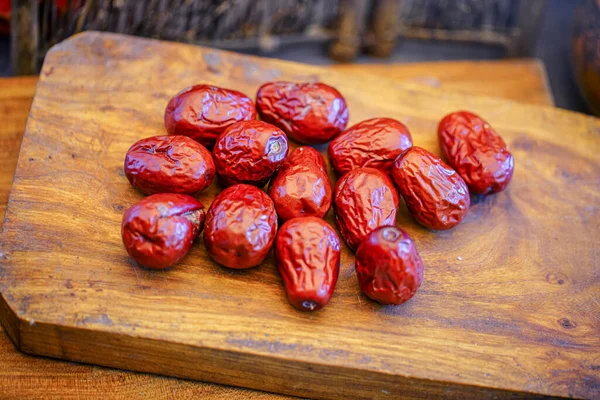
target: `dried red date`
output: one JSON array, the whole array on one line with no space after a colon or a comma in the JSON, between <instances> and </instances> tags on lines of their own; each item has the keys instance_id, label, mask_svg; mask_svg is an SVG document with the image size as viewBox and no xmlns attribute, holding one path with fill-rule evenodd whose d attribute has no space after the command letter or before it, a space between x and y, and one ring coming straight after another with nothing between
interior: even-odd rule
<instances>
[{"instance_id":1,"label":"dried red date","mask_svg":"<svg viewBox=\"0 0 600 400\"><path fill-rule=\"evenodd\" d=\"M323 158L319 152L315 149L311 147L306 146L302 146L297 148L288 156L286 160L286 164L309 164L316 165L320 169L326 172L326 167L325 162Z\"/></svg>"},{"instance_id":2,"label":"dried red date","mask_svg":"<svg viewBox=\"0 0 600 400\"><path fill-rule=\"evenodd\" d=\"M324 163L322 156L314 149L307 147L298 147L290 156L271 180L268 193L273 200L279 218L284 221L297 217L304 217L313 216L321 218L325 216L331 206L332 196L332 191L329 179L323 167Z\"/></svg>"},{"instance_id":3,"label":"dried red date","mask_svg":"<svg viewBox=\"0 0 600 400\"><path fill-rule=\"evenodd\" d=\"M423 274L423 264L420 256L412 240L406 232L393 226L385 226L375 230L362 241L356 252L356 270L361 290L370 298L382 304L401 304L411 299L421 285Z\"/></svg>"},{"instance_id":4,"label":"dried red date","mask_svg":"<svg viewBox=\"0 0 600 400\"><path fill-rule=\"evenodd\" d=\"M125 211L122 221L122 237L124 245L130 257L140 264L148 268L157 269L167 268L177 263L187 254L196 238L202 229L205 217L204 209L201 203L191 196L180 194L166 194L162 193L147 197Z\"/></svg>"},{"instance_id":5,"label":"dried red date","mask_svg":"<svg viewBox=\"0 0 600 400\"><path fill-rule=\"evenodd\" d=\"M514 166L513 158L501 136L487 122L477 115L466 111L452 113L443 118L438 127L438 135L441 146L449 163L465 181L472 193L479 194L486 194L498 192L504 190L512 178Z\"/></svg>"},{"instance_id":6,"label":"dried red date","mask_svg":"<svg viewBox=\"0 0 600 400\"><path fill-rule=\"evenodd\" d=\"M386 173L390 173L395 159L406 149L412 146L412 140L411 135L407 127L399 121L389 118L373 118L359 123L347 129L330 143L328 153L332 165L336 172L340 175L360 167L370 167L379 169Z\"/></svg>"},{"instance_id":7,"label":"dried red date","mask_svg":"<svg viewBox=\"0 0 600 400\"><path fill-rule=\"evenodd\" d=\"M285 160L288 152L288 142L285 133L275 126L262 121L253 120L236 123L228 128L217 140L213 152L214 159L221 182L226 186L243 183L255 185L261 187L265 185L272 175Z\"/></svg>"},{"instance_id":8,"label":"dried red date","mask_svg":"<svg viewBox=\"0 0 600 400\"><path fill-rule=\"evenodd\" d=\"M470 204L469 191L463 179L440 159L421 147L411 147L402 153L394 163L392 177L405 201L410 212L419 223L428 228L438 230L444 230L452 228L461 222L468 211Z\"/></svg>"},{"instance_id":9,"label":"dried red date","mask_svg":"<svg viewBox=\"0 0 600 400\"><path fill-rule=\"evenodd\" d=\"M272 200L261 190L251 185L242 184L232 186L222 191L214 200L207 213L204 234L204 240L209 256L218 263L229 268L241 269L255 267L263 262L272 246L277 230L277 217Z\"/></svg>"},{"instance_id":10,"label":"dried red date","mask_svg":"<svg viewBox=\"0 0 600 400\"><path fill-rule=\"evenodd\" d=\"M256 110L253 101L247 96L240 92L208 85L195 85L181 91L170 100L165 110L164 121L167 132L173 135L182 135L190 137L208 148L212 148L217 137L227 128L236 122L256 119Z\"/></svg>"},{"instance_id":11,"label":"dried red date","mask_svg":"<svg viewBox=\"0 0 600 400\"><path fill-rule=\"evenodd\" d=\"M144 194L169 193L195 194L203 190L211 184L215 174L215 166L210 152L203 146L197 142L185 136L157 136L140 140L130 147L127 153L124 164L124 171L130 183Z\"/></svg>"},{"instance_id":12,"label":"dried red date","mask_svg":"<svg viewBox=\"0 0 600 400\"><path fill-rule=\"evenodd\" d=\"M304 218L295 218L288 221L280 228L275 241L275 254L277 267L284 281L288 299L293 306L300 310L307 311L317 310L325 306L329 301L334 291L339 274L340 262L340 241L333 228L322 219L315 217L308 217Z\"/></svg>"},{"instance_id":13,"label":"dried red date","mask_svg":"<svg viewBox=\"0 0 600 400\"><path fill-rule=\"evenodd\" d=\"M334 206L336 221L343 239L351 249L355 250L364 237L380 226L395 224L397 210L399 203L399 197L390 178L385 173L373 168L358 168L342 176L336 186L334 198Z\"/></svg>"},{"instance_id":14,"label":"dried red date","mask_svg":"<svg viewBox=\"0 0 600 400\"><path fill-rule=\"evenodd\" d=\"M346 127L349 117L347 105L342 95L334 88L322 83L269 82L261 86L257 93L257 109L262 119L283 129L292 139L304 144L315 144L324 143L335 137Z\"/></svg>"}]
</instances>

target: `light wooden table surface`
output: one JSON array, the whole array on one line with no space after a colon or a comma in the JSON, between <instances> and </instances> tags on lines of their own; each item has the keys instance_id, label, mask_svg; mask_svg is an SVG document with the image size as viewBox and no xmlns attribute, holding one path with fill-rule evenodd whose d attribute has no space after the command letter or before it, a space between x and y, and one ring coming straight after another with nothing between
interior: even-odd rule
<instances>
[{"instance_id":1,"label":"light wooden table surface","mask_svg":"<svg viewBox=\"0 0 600 400\"><path fill-rule=\"evenodd\" d=\"M119 399L142 398L228 398L265 399L287 398L284 396L211 384L79 364L26 355L18 352L0 326L0 398L27 398L31 399L54 398L115 398ZM512 61L462 62L444 62L392 65L338 65L330 67L340 70L369 72L401 81L411 81L446 90L501 97L529 103L551 105L553 101L547 84L544 66L538 60L510 60ZM0 112L2 119L0 126L0 222L3 218L23 133L35 90L37 77L0 78Z\"/></svg>"}]
</instances>

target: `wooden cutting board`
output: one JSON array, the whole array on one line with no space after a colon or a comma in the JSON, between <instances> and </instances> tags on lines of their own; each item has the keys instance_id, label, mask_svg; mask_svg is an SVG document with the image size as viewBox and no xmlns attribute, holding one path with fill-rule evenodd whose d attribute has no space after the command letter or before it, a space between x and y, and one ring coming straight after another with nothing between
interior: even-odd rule
<instances>
[{"instance_id":1,"label":"wooden cutting board","mask_svg":"<svg viewBox=\"0 0 600 400\"><path fill-rule=\"evenodd\" d=\"M343 73L368 72L377 76L398 81L406 81L444 90L448 90L469 95L477 94L505 98L527 103L545 105L554 104L553 97L549 87L545 67L541 61L533 59L513 59L509 60L479 61L445 61L410 63L405 63L397 67L393 67L388 64L335 64L328 67Z\"/></svg>"},{"instance_id":2,"label":"wooden cutting board","mask_svg":"<svg viewBox=\"0 0 600 400\"><path fill-rule=\"evenodd\" d=\"M58 398L83 398L104 399L108 398L127 399L138 396L148 399L170 398L187 399L227 399L232 397L257 400L287 398L287 396L215 384L126 371L62 361L24 354L16 349L0 324L0 391L3 397L37 399ZM397 81L414 81L440 89L460 90L470 94L492 95L534 104L552 105L552 98L545 79L545 69L543 63L533 58L489 61L449 61L430 63L375 65L371 64L349 65L332 65L327 68L343 69L345 74L356 72L362 73L371 71ZM0 129L0 229L18 157L20 145L37 83L37 76L0 78L0 114L3 122Z\"/></svg>"},{"instance_id":3,"label":"wooden cutting board","mask_svg":"<svg viewBox=\"0 0 600 400\"><path fill-rule=\"evenodd\" d=\"M573 113L493 99L442 93L371 77L356 79L315 67L109 34L85 33L55 47L47 56L27 127L1 239L2 302L0 316L10 336L23 351L72 360L313 397L379 397L453 394L459 396L530 394L593 397L600 394L599 275L597 263L599 172L598 158L600 127L598 120ZM230 272L208 261L201 242L179 266L167 272L144 271L130 264L119 240L122 210L141 198L122 176L122 158L130 143L142 137L163 133L162 112L169 97L180 88L201 81L237 88L252 95L261 82L272 79L319 79L338 87L347 98L353 123L369 117L386 115L401 119L411 127L416 144L439 153L434 134L437 121L447 112L461 107L483 114L508 140L516 159L516 175L507 192L476 200L464 224L449 232L433 233L417 226L402 207L398 221L416 239L426 266L424 283L414 300L401 307L380 307L360 295L349 252L345 252L340 280L332 303L320 313L299 313L287 304L281 283L271 261L252 271ZM208 205L214 190L199 197Z\"/></svg>"}]
</instances>

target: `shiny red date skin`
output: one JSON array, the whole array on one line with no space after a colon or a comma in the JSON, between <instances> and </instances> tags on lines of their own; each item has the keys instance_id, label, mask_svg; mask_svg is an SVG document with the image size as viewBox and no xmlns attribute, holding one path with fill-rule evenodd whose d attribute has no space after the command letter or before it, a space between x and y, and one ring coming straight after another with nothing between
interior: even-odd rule
<instances>
[{"instance_id":1,"label":"shiny red date skin","mask_svg":"<svg viewBox=\"0 0 600 400\"><path fill-rule=\"evenodd\" d=\"M412 146L412 137L407 127L399 121L389 118L373 118L354 125L344 131L331 142L328 149L328 154L332 165L337 174L341 175L359 167L373 167L389 174L396 158L406 149Z\"/></svg>"},{"instance_id":2,"label":"shiny red date skin","mask_svg":"<svg viewBox=\"0 0 600 400\"><path fill-rule=\"evenodd\" d=\"M122 221L122 237L124 245L130 257L142 266L153 269L165 269L179 262L189 251L195 239L202 230L205 217L205 212L202 204L191 196L180 194L167 194L163 193L148 196L125 211Z\"/></svg>"},{"instance_id":3,"label":"shiny red date skin","mask_svg":"<svg viewBox=\"0 0 600 400\"><path fill-rule=\"evenodd\" d=\"M399 305L411 299L415 294L422 283L423 275L423 263L414 243L407 233L401 229L391 226L377 228L362 241L357 250L355 259L357 275L362 292L370 298L384 305Z\"/></svg>"},{"instance_id":4,"label":"shiny red date skin","mask_svg":"<svg viewBox=\"0 0 600 400\"><path fill-rule=\"evenodd\" d=\"M273 203L269 197L261 190L254 186L243 184L227 187L215 198L207 213L204 232L204 242L210 257L216 262L226 267L237 269L245 269L260 265L267 256L273 244L277 229L277 217Z\"/></svg>"},{"instance_id":5,"label":"shiny red date skin","mask_svg":"<svg viewBox=\"0 0 600 400\"><path fill-rule=\"evenodd\" d=\"M164 121L166 129L169 134L187 136L197 141L208 148L212 148L218 136L227 128L236 122L256 119L256 110L253 101L246 95L238 91L202 84L186 88L173 97L169 102L165 110Z\"/></svg>"},{"instance_id":6,"label":"shiny red date skin","mask_svg":"<svg viewBox=\"0 0 600 400\"><path fill-rule=\"evenodd\" d=\"M213 151L213 155L221 183L225 186L244 183L261 187L265 185L272 175L286 159L288 152L288 144L287 137L282 130L266 122L254 120L236 123L228 128L217 140Z\"/></svg>"},{"instance_id":7,"label":"shiny red date skin","mask_svg":"<svg viewBox=\"0 0 600 400\"><path fill-rule=\"evenodd\" d=\"M125 175L133 186L145 194L167 193L196 194L210 185L214 178L216 170L211 153L203 146L197 142L185 136L157 136L143 139L132 145L128 151L124 163Z\"/></svg>"},{"instance_id":8,"label":"shiny red date skin","mask_svg":"<svg viewBox=\"0 0 600 400\"><path fill-rule=\"evenodd\" d=\"M301 146L297 148L290 154L288 156L285 164L309 164L316 165L320 169L326 172L326 165L324 160L320 153L315 149L311 147L307 146Z\"/></svg>"},{"instance_id":9,"label":"shiny red date skin","mask_svg":"<svg viewBox=\"0 0 600 400\"><path fill-rule=\"evenodd\" d=\"M269 186L268 193L273 201L280 220L285 221L298 217L307 217L311 216L323 218L330 208L332 200L332 188L328 177L323 167L324 163L322 156L315 150L309 147L298 147L289 157L272 179Z\"/></svg>"},{"instance_id":10,"label":"shiny red date skin","mask_svg":"<svg viewBox=\"0 0 600 400\"><path fill-rule=\"evenodd\" d=\"M458 111L450 114L443 118L438 127L438 139L450 166L452 166L465 181L472 193L477 194L489 194L504 190L512 178L514 167L514 159L501 136L491 127L489 123L477 115L466 111Z\"/></svg>"},{"instance_id":11,"label":"shiny red date skin","mask_svg":"<svg viewBox=\"0 0 600 400\"><path fill-rule=\"evenodd\" d=\"M365 237L380 226L391 225L395 224L397 211L399 204L399 196L390 178L384 173L377 169L371 168L357 168L341 177L336 186L334 197L335 218L342 237L350 249L354 251Z\"/></svg>"},{"instance_id":12,"label":"shiny red date skin","mask_svg":"<svg viewBox=\"0 0 600 400\"><path fill-rule=\"evenodd\" d=\"M340 267L340 242L335 230L326 222L318 217L293 218L282 225L277 235L275 243L275 251L276 265L283 279L289 302L296 308L303 311L310 311L320 309L327 305L333 294L338 278Z\"/></svg>"},{"instance_id":13,"label":"shiny red date skin","mask_svg":"<svg viewBox=\"0 0 600 400\"><path fill-rule=\"evenodd\" d=\"M401 154L395 162L392 171L392 177L407 205L409 211L420 224L428 228L436 230L445 230L453 228L461 222L467 213L470 206L470 200L468 188L459 174L447 165L440 159L421 147L411 147Z\"/></svg>"},{"instance_id":14,"label":"shiny red date skin","mask_svg":"<svg viewBox=\"0 0 600 400\"><path fill-rule=\"evenodd\" d=\"M349 115L348 108L342 95L334 88L322 83L269 82L263 85L258 90L256 98L257 109L261 119L277 126L284 130L289 137L302 144L318 144L327 142L343 131L348 123Z\"/></svg>"}]
</instances>

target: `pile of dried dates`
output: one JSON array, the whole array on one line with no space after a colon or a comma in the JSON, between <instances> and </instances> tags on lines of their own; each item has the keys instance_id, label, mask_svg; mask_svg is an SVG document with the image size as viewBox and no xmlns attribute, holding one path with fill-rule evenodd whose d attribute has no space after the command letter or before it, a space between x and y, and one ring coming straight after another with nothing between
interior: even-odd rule
<instances>
[{"instance_id":1,"label":"pile of dried dates","mask_svg":"<svg viewBox=\"0 0 600 400\"><path fill-rule=\"evenodd\" d=\"M336 230L323 219L333 204L337 227L342 239L355 254L356 270L361 290L370 298L382 304L401 304L412 298L422 282L423 264L413 240L405 231L395 226L401 196L417 223L434 230L448 230L461 223L470 207L470 193L489 194L505 189L513 175L513 158L504 141L485 120L470 112L454 112L442 118L437 133L448 164L425 149L413 145L409 129L399 121L389 118L373 118L346 128L350 114L343 96L334 88L322 83L271 82L259 87L255 103L241 92L207 85L198 85L185 89L172 98L166 108L164 120L168 135L141 139L128 150L124 164L126 177L135 188L148 196L124 212L121 238L130 257L145 268L160 269L171 267L184 258L201 232L209 257L224 267L240 269L260 266L274 246L276 265L282 277L290 304L301 310L316 310L325 306L332 296L339 275L341 242ZM211 185L216 175L222 189L207 210L194 196ZM308 145L327 143L331 166L339 178L333 188L328 177L325 161L319 152ZM289 138L304 145L290 151Z\"/></svg>"}]
</instances>

